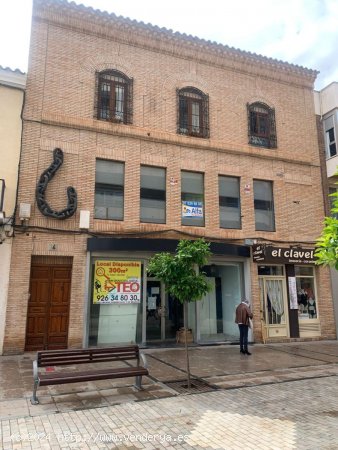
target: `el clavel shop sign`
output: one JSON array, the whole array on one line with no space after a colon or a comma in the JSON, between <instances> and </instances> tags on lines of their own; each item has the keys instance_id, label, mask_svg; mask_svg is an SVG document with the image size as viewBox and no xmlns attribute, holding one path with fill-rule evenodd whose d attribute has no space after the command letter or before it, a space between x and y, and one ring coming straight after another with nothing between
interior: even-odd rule
<instances>
[{"instance_id":1,"label":"el clavel shop sign","mask_svg":"<svg viewBox=\"0 0 338 450\"><path fill-rule=\"evenodd\" d=\"M253 261L258 263L262 262L267 263L292 264L315 264L315 259L314 255L315 249L289 248L276 247L263 244L253 245L252 249Z\"/></svg>"}]
</instances>

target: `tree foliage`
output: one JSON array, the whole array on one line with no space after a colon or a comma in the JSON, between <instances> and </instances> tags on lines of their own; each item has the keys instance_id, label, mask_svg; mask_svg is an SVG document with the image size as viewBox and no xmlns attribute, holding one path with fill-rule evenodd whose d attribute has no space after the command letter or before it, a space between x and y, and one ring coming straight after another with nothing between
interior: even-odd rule
<instances>
[{"instance_id":1,"label":"tree foliage","mask_svg":"<svg viewBox=\"0 0 338 450\"><path fill-rule=\"evenodd\" d=\"M210 289L210 285L207 280L204 273L200 269L207 264L211 253L209 248L210 244L205 242L202 238L194 241L184 240L180 240L174 255L166 252L156 254L150 259L147 270L155 277L164 282L166 291L182 303L200 300Z\"/></svg>"},{"instance_id":2,"label":"tree foliage","mask_svg":"<svg viewBox=\"0 0 338 450\"><path fill-rule=\"evenodd\" d=\"M338 270L338 191L330 195L333 199L333 205L331 209L331 216L324 219L324 227L322 231L321 235L316 241L316 248L315 255L317 259L316 262L317 264L328 265Z\"/></svg>"}]
</instances>

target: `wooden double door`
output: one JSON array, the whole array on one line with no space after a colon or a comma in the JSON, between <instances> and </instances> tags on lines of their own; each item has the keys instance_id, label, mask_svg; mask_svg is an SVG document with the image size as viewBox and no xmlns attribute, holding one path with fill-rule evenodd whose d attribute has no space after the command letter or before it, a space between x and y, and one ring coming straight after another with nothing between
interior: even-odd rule
<instances>
[{"instance_id":1,"label":"wooden double door","mask_svg":"<svg viewBox=\"0 0 338 450\"><path fill-rule=\"evenodd\" d=\"M30 290L30 297L28 305L25 350L30 351L45 349L60 349L67 348L69 320L70 292L72 265L32 265L31 271Z\"/></svg>"}]
</instances>

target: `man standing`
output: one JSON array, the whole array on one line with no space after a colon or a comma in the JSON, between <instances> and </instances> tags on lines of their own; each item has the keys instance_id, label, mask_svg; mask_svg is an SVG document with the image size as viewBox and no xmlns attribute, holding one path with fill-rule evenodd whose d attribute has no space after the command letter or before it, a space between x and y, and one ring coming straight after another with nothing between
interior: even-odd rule
<instances>
[{"instance_id":1,"label":"man standing","mask_svg":"<svg viewBox=\"0 0 338 450\"><path fill-rule=\"evenodd\" d=\"M240 335L240 354L252 355L248 350L248 340L249 318L253 318L253 314L251 313L249 301L245 297L241 302L236 309L236 318L234 322L238 324Z\"/></svg>"}]
</instances>

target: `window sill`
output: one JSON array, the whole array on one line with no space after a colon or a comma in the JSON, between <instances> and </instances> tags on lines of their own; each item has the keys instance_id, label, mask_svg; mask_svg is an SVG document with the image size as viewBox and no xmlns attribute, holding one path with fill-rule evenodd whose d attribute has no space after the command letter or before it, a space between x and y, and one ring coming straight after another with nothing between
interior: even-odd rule
<instances>
[{"instance_id":1,"label":"window sill","mask_svg":"<svg viewBox=\"0 0 338 450\"><path fill-rule=\"evenodd\" d=\"M201 134L195 134L191 133L193 134L187 133L176 133L181 136L192 137L202 139L209 139L209 136L205 136Z\"/></svg>"},{"instance_id":2,"label":"window sill","mask_svg":"<svg viewBox=\"0 0 338 450\"><path fill-rule=\"evenodd\" d=\"M126 120L112 119L97 118L96 120L98 120L102 122L106 122L110 123L121 124L121 125L125 124L129 124Z\"/></svg>"},{"instance_id":3,"label":"window sill","mask_svg":"<svg viewBox=\"0 0 338 450\"><path fill-rule=\"evenodd\" d=\"M112 218L110 218L94 217L94 220L99 221L105 221L116 222L120 223L124 221L124 218L120 219Z\"/></svg>"}]
</instances>

